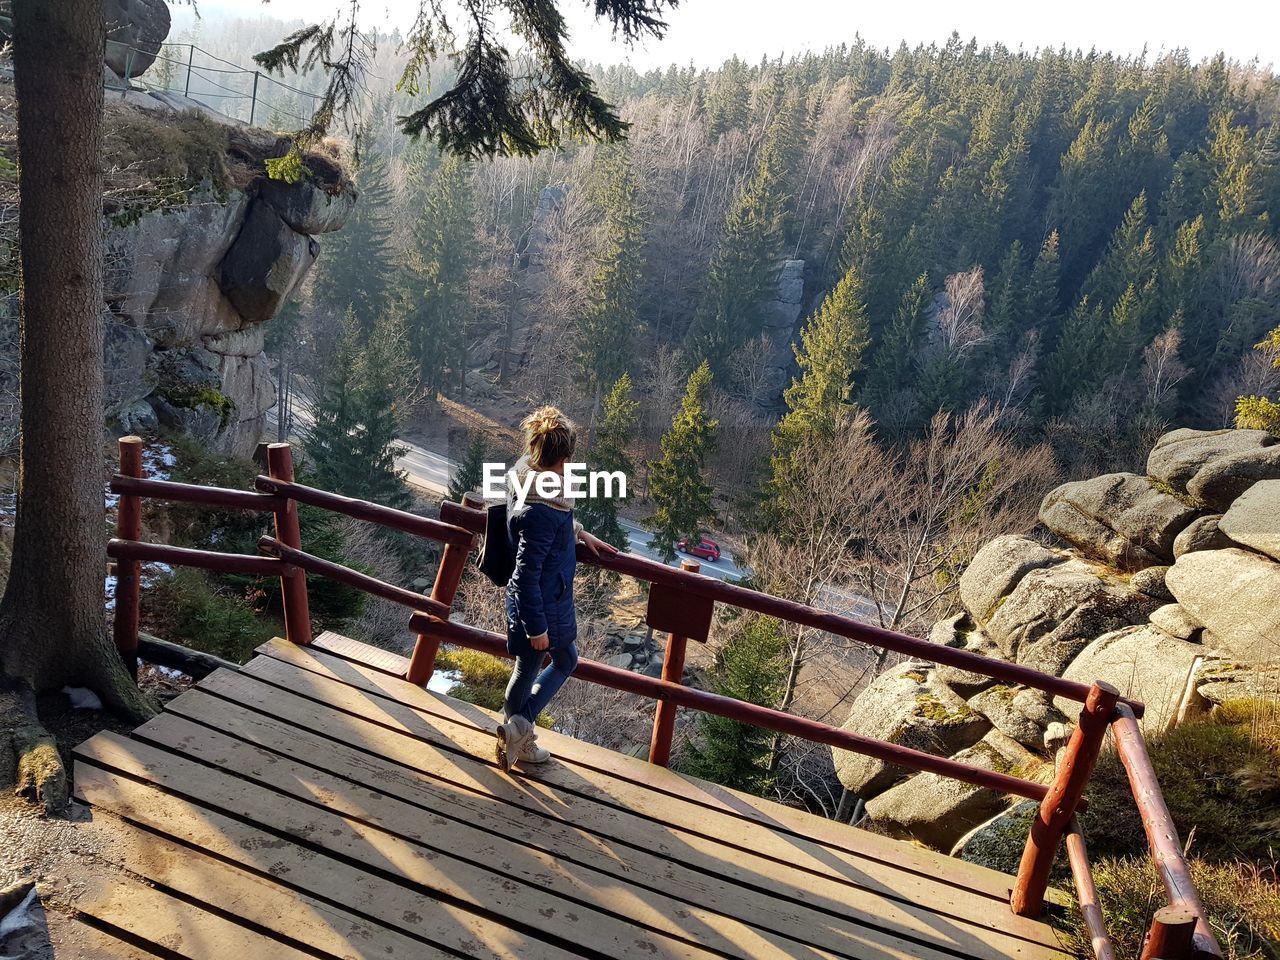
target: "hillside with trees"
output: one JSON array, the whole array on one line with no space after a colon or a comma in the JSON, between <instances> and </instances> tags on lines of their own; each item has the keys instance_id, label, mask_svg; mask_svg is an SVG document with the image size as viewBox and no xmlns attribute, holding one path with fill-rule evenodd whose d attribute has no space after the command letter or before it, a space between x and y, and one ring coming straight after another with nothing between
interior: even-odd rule
<instances>
[{"instance_id":1,"label":"hillside with trees","mask_svg":"<svg viewBox=\"0 0 1280 960\"><path fill-rule=\"evenodd\" d=\"M568 141L538 156L459 164L402 138L395 121L409 109L406 96L374 80L360 121L362 211L322 254L303 305L309 324L335 331L349 306L364 329L397 322L427 391L511 421L517 408L555 399L590 424L619 376L628 374L645 411L635 437L639 465L653 460L691 372L705 359L715 382L709 400L720 423L764 451L773 425L797 403L813 403L786 389L805 368L790 355L835 296L849 318L839 334L842 384L830 400L868 411L878 437L898 451L925 437L937 412L957 415L983 404L1022 448L1046 442L1069 477L1139 464L1144 451L1169 424L1215 427L1233 423L1238 398L1275 396L1274 345L1255 350L1278 321L1280 269L1274 212L1280 187L1275 126L1280 107L1277 78L1263 69L1218 58L1194 65L1181 52L1140 60L1062 50L1014 51L953 39L943 46L878 50L859 41L789 60L637 73L617 66L594 71L601 89L631 125L624 144L600 147ZM757 489L769 464L733 445L708 456L720 522L751 526L739 502ZM378 47L371 76L398 76L398 46L390 37ZM222 50L208 26L200 43ZM244 39L228 26L226 47Z\"/></svg>"}]
</instances>

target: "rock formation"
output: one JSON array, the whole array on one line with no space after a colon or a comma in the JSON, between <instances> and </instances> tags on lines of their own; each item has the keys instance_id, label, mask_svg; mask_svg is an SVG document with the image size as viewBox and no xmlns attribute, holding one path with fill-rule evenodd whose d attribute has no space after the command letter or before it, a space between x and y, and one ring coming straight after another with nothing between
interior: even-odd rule
<instances>
[{"instance_id":1,"label":"rock formation","mask_svg":"<svg viewBox=\"0 0 1280 960\"><path fill-rule=\"evenodd\" d=\"M1021 536L999 536L981 549L959 581L960 612L936 624L929 639L1086 683L1104 679L1147 706L1143 726L1152 732L1231 699L1280 696L1280 440L1260 431L1182 429L1163 435L1150 454L1146 476L1115 474L1062 485L1045 496L1040 513L1043 541ZM844 728L852 731L1021 776L1051 776L1053 756L1080 705L955 668L908 663L888 670L856 698ZM875 760L836 750L832 754L841 783L865 802L868 818L886 832L968 855L1003 845L1003 832L1026 819L1025 807L1006 817L1007 798L930 775L891 768Z\"/></svg>"},{"instance_id":2,"label":"rock formation","mask_svg":"<svg viewBox=\"0 0 1280 960\"><path fill-rule=\"evenodd\" d=\"M355 205L355 190L338 165L326 157L308 156L309 175L293 184L267 178L263 160L288 148L288 142L267 133L229 125L227 150L236 155L241 175L232 186L205 181L180 202L167 202L141 215L110 222L107 232L107 293L106 370L108 385L108 419L124 431L139 431L162 425L188 433L215 451L245 456L251 453L263 432L265 413L274 405L275 395L264 351L265 324L275 317L316 260L320 246L314 235L340 229ZM134 112L153 124L176 123L180 114L161 101L152 101L148 106L111 103L114 114Z\"/></svg>"},{"instance_id":3,"label":"rock formation","mask_svg":"<svg viewBox=\"0 0 1280 960\"><path fill-rule=\"evenodd\" d=\"M149 69L160 52L171 26L170 10L165 0L106 0L103 4L107 36L105 64L118 78L139 77Z\"/></svg>"},{"instance_id":4,"label":"rock formation","mask_svg":"<svg viewBox=\"0 0 1280 960\"><path fill-rule=\"evenodd\" d=\"M765 369L765 393L761 400L762 406L775 407L781 403L783 392L790 382L796 364L792 344L796 342L798 325L802 318L805 260L789 259L782 262L779 272L776 297L765 305L764 333L768 341L770 350Z\"/></svg>"}]
</instances>

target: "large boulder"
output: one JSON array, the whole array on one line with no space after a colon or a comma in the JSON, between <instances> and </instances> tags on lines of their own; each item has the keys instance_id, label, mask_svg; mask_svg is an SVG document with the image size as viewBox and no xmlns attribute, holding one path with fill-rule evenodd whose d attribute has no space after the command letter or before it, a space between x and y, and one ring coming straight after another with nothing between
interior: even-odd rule
<instances>
[{"instance_id":1,"label":"large boulder","mask_svg":"<svg viewBox=\"0 0 1280 960\"><path fill-rule=\"evenodd\" d=\"M224 355L219 357L220 394L230 400L220 424L222 447L234 455L246 458L252 455L262 435L265 414L276 402L276 393L265 356L258 354L251 356Z\"/></svg>"},{"instance_id":2,"label":"large boulder","mask_svg":"<svg viewBox=\"0 0 1280 960\"><path fill-rule=\"evenodd\" d=\"M153 344L143 331L131 325L117 321L108 315L104 331L104 368L107 418L113 418L150 394L153 384L148 371L148 363L152 355Z\"/></svg>"},{"instance_id":3,"label":"large boulder","mask_svg":"<svg viewBox=\"0 0 1280 960\"><path fill-rule=\"evenodd\" d=\"M1253 485L1236 500L1223 516L1219 524L1219 530L1232 541L1266 555L1275 560L1280 560L1280 480L1263 480Z\"/></svg>"},{"instance_id":4,"label":"large boulder","mask_svg":"<svg viewBox=\"0 0 1280 960\"><path fill-rule=\"evenodd\" d=\"M1030 571L999 607L984 628L985 633L999 645L1006 658L1058 676L1078 654L1098 636L1128 625L1144 622L1161 601L1140 593L1119 578L1081 559L1072 559L1054 566Z\"/></svg>"},{"instance_id":5,"label":"large boulder","mask_svg":"<svg viewBox=\"0 0 1280 960\"><path fill-rule=\"evenodd\" d=\"M1122 695L1143 702L1147 708L1141 724L1152 731L1164 730L1180 708L1195 661L1205 653L1203 646L1178 639L1148 624L1128 627L1101 636L1092 643L1065 669L1064 678L1087 684L1100 680L1110 683L1119 689ZM1056 705L1070 716L1078 716L1080 704L1063 698L1056 698Z\"/></svg>"},{"instance_id":6,"label":"large boulder","mask_svg":"<svg viewBox=\"0 0 1280 960\"><path fill-rule=\"evenodd\" d=\"M1221 651L1231 658L1250 664L1280 662L1280 564L1264 556L1237 548L1193 552L1180 557L1167 574L1166 582L1179 603L1193 619L1205 625L1204 644Z\"/></svg>"},{"instance_id":7,"label":"large boulder","mask_svg":"<svg viewBox=\"0 0 1280 960\"><path fill-rule=\"evenodd\" d=\"M935 623L930 632L930 641L940 645L960 649L994 659L1003 659L999 647L976 628L965 612ZM985 673L969 671L962 668L939 664L935 669L937 678L961 696L965 698L997 682Z\"/></svg>"},{"instance_id":8,"label":"large boulder","mask_svg":"<svg viewBox=\"0 0 1280 960\"><path fill-rule=\"evenodd\" d=\"M1124 570L1133 570L1172 561L1174 539L1196 516L1197 511L1177 498L1154 487L1147 478L1127 473L1115 473L1062 485L1047 493L1038 515L1045 526L1083 552Z\"/></svg>"},{"instance_id":9,"label":"large boulder","mask_svg":"<svg viewBox=\"0 0 1280 960\"><path fill-rule=\"evenodd\" d=\"M1233 545L1230 539L1220 531L1219 526L1222 514L1207 514L1199 517L1186 527L1176 538L1174 544L1174 555L1175 559L1185 554L1199 550L1223 549Z\"/></svg>"},{"instance_id":10,"label":"large boulder","mask_svg":"<svg viewBox=\"0 0 1280 960\"><path fill-rule=\"evenodd\" d=\"M107 34L107 41L104 60L107 66L116 76L127 79L140 76L148 70L158 56L169 33L171 25L171 16L166 0L104 0L104 15Z\"/></svg>"},{"instance_id":11,"label":"large boulder","mask_svg":"<svg viewBox=\"0 0 1280 960\"><path fill-rule=\"evenodd\" d=\"M1004 794L956 781L946 776L925 772L917 775L869 801L866 808L867 815L878 828L893 836L912 839L944 851L950 850L963 835L1005 809L1008 802ZM975 745L956 754L953 759L973 767L1009 774L1028 769L1037 764L1037 759L1016 742L994 729Z\"/></svg>"},{"instance_id":12,"label":"large boulder","mask_svg":"<svg viewBox=\"0 0 1280 960\"><path fill-rule=\"evenodd\" d=\"M1198 695L1210 704L1220 705L1234 701L1256 701L1268 704L1280 703L1280 665L1262 666L1250 666L1220 661L1212 661L1203 665L1197 675L1196 688Z\"/></svg>"},{"instance_id":13,"label":"large boulder","mask_svg":"<svg viewBox=\"0 0 1280 960\"><path fill-rule=\"evenodd\" d=\"M203 344L206 350L221 356L250 358L263 354L265 347L265 326L260 323L251 323L239 329L215 334L203 337Z\"/></svg>"},{"instance_id":14,"label":"large boulder","mask_svg":"<svg viewBox=\"0 0 1280 960\"><path fill-rule=\"evenodd\" d=\"M315 261L319 249L317 241L289 226L269 204L257 202L252 205L239 234L223 259L220 270L219 285L227 298L246 321L262 322L273 318Z\"/></svg>"},{"instance_id":15,"label":"large boulder","mask_svg":"<svg viewBox=\"0 0 1280 960\"><path fill-rule=\"evenodd\" d=\"M1042 691L1003 684L998 684L983 691L967 700L970 707L987 718L1000 733L1030 749L1039 751L1043 749L1044 735L1050 724L1067 722L1068 717L1055 707L1050 696Z\"/></svg>"},{"instance_id":16,"label":"large boulder","mask_svg":"<svg viewBox=\"0 0 1280 960\"><path fill-rule=\"evenodd\" d=\"M1018 871L1031 827L1037 816L1041 804L1032 800L1024 800L1002 811L986 822L976 827L958 841L951 851L951 855L967 862L981 865L1014 876Z\"/></svg>"},{"instance_id":17,"label":"large boulder","mask_svg":"<svg viewBox=\"0 0 1280 960\"><path fill-rule=\"evenodd\" d=\"M977 553L961 577L959 591L962 604L977 623L985 622L1002 600L1010 594L1026 574L1033 570L1052 566L1065 560L1067 555L1047 548L1037 542L1021 536L1008 535L997 537L985 544Z\"/></svg>"},{"instance_id":18,"label":"large boulder","mask_svg":"<svg viewBox=\"0 0 1280 960\"><path fill-rule=\"evenodd\" d=\"M969 708L963 700L937 679L931 666L909 662L885 672L859 694L842 729L940 756L949 756L976 743L990 728L990 723ZM874 797L910 773L909 769L860 754L833 748L832 753L837 775L844 786L863 799Z\"/></svg>"},{"instance_id":19,"label":"large boulder","mask_svg":"<svg viewBox=\"0 0 1280 960\"><path fill-rule=\"evenodd\" d=\"M209 446L217 446L235 411L235 402L224 394L220 357L208 351L197 347L158 351L154 356L151 368L157 386L149 401L160 423Z\"/></svg>"},{"instance_id":20,"label":"large boulder","mask_svg":"<svg viewBox=\"0 0 1280 960\"><path fill-rule=\"evenodd\" d=\"M1223 513L1237 497L1259 480L1280 478L1280 440L1263 430L1222 430L1206 431L1179 429L1165 434L1159 439L1148 457L1147 472L1151 477L1166 484L1176 492L1186 494L1207 508Z\"/></svg>"},{"instance_id":21,"label":"large boulder","mask_svg":"<svg viewBox=\"0 0 1280 960\"><path fill-rule=\"evenodd\" d=\"M265 180L261 185L259 195L295 232L308 235L324 234L338 230L347 222L357 203L357 194L354 187L326 189L309 177L295 183L274 179Z\"/></svg>"},{"instance_id":22,"label":"large boulder","mask_svg":"<svg viewBox=\"0 0 1280 960\"><path fill-rule=\"evenodd\" d=\"M1195 620L1179 603L1167 603L1153 611L1150 616L1150 623L1171 636L1190 642L1197 642L1204 625Z\"/></svg>"},{"instance_id":23,"label":"large boulder","mask_svg":"<svg viewBox=\"0 0 1280 960\"><path fill-rule=\"evenodd\" d=\"M1130 580L1130 584L1135 591L1164 602L1172 602L1174 598L1168 589L1166 582L1166 576L1170 567L1166 565L1159 565L1144 568L1134 573Z\"/></svg>"},{"instance_id":24,"label":"large boulder","mask_svg":"<svg viewBox=\"0 0 1280 960\"><path fill-rule=\"evenodd\" d=\"M107 230L106 300L118 317L143 330L162 348L191 344L197 337L240 328L244 321L222 295L214 279L219 266L240 231L249 201L240 190L221 197L210 185L195 192L185 206L153 212Z\"/></svg>"}]
</instances>

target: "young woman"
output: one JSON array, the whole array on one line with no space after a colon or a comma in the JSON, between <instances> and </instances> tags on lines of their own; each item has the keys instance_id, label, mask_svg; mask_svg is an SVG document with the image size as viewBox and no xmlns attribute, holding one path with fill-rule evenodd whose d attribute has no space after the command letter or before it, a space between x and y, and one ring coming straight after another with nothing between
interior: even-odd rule
<instances>
[{"instance_id":1,"label":"young woman","mask_svg":"<svg viewBox=\"0 0 1280 960\"><path fill-rule=\"evenodd\" d=\"M504 771L515 761L540 764L550 758L547 750L537 745L536 719L572 673L577 664L576 621L573 598L573 584L576 567L576 543L581 542L595 555L618 552L614 547L584 531L573 515L572 500L564 496L563 485L556 485L559 497L538 494L537 473L563 474L565 464L572 458L576 444L576 427L559 409L549 406L537 410L521 423L526 435L526 452L514 469L522 487L534 473L524 504L519 506L513 484L508 489L508 527L516 562L506 593L507 646L515 661L504 704L503 721L497 728L497 759ZM548 653L551 663L542 667Z\"/></svg>"}]
</instances>

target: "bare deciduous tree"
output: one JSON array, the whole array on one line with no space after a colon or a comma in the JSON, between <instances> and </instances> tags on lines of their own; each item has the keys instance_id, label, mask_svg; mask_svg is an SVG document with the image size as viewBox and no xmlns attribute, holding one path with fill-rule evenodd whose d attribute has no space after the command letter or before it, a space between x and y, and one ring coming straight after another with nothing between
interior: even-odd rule
<instances>
[{"instance_id":1,"label":"bare deciduous tree","mask_svg":"<svg viewBox=\"0 0 1280 960\"><path fill-rule=\"evenodd\" d=\"M1180 359L1182 337L1178 328L1171 328L1152 341L1144 350L1143 379L1147 389L1147 404L1154 411L1164 411L1169 409L1176 398L1177 387L1192 372Z\"/></svg>"},{"instance_id":2,"label":"bare deciduous tree","mask_svg":"<svg viewBox=\"0 0 1280 960\"><path fill-rule=\"evenodd\" d=\"M934 316L935 344L948 353L966 354L987 339L982 325L985 309L985 293L983 269L979 266L967 272L953 274L945 280L944 299Z\"/></svg>"},{"instance_id":3,"label":"bare deciduous tree","mask_svg":"<svg viewBox=\"0 0 1280 960\"><path fill-rule=\"evenodd\" d=\"M738 397L760 408L773 399L770 395L774 387L774 381L769 367L774 351L773 343L766 333L745 341L733 351L727 360L728 390Z\"/></svg>"}]
</instances>

